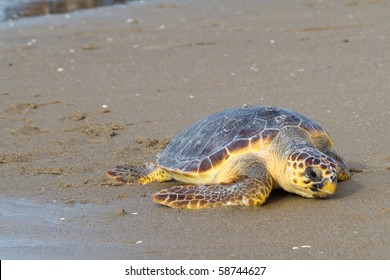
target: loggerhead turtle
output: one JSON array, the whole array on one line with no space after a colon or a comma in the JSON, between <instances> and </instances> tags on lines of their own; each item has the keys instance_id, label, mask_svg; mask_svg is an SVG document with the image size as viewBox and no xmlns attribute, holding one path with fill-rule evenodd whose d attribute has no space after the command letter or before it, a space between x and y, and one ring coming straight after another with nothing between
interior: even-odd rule
<instances>
[{"instance_id":1,"label":"loggerhead turtle","mask_svg":"<svg viewBox=\"0 0 390 280\"><path fill-rule=\"evenodd\" d=\"M106 174L123 183L135 177L142 184L175 180L184 184L159 191L151 197L154 202L176 208L198 209L232 205L248 205L259 206L265 202L272 189L280 187L289 192L308 198L325 198L335 193L337 181L349 180L350 174L345 162L332 148L333 142L329 135L320 125L299 113L276 107L257 107L245 106L241 108L228 109L206 117L185 129L171 140L167 146L159 155L156 164L133 166L118 166Z\"/></svg>"}]
</instances>

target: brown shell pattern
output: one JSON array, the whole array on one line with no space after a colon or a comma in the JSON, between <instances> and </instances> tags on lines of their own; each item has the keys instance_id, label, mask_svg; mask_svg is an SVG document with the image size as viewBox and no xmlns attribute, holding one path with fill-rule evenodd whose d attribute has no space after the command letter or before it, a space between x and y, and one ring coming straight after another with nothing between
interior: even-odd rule
<instances>
[{"instance_id":1,"label":"brown shell pattern","mask_svg":"<svg viewBox=\"0 0 390 280\"><path fill-rule=\"evenodd\" d=\"M293 111L276 107L248 107L225 110L206 117L185 129L173 138L163 152L159 155L157 163L162 167L171 170L184 173L205 172L222 163L232 155L253 151L259 151L267 147L272 140L277 134L281 128L288 126L295 126L307 131L314 137L325 135L329 138L328 134L320 125L303 115Z\"/></svg>"}]
</instances>

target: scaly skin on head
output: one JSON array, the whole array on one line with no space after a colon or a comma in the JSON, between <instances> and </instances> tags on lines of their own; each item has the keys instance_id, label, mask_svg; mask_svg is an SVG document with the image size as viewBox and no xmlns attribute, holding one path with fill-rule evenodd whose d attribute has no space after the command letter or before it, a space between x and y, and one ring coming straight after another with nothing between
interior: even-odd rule
<instances>
[{"instance_id":1,"label":"scaly skin on head","mask_svg":"<svg viewBox=\"0 0 390 280\"><path fill-rule=\"evenodd\" d=\"M279 185L287 191L293 193L309 198L326 197L334 193L336 189L337 177L337 162L329 156L315 148L314 144L307 132L295 127L286 127L280 131L274 139L270 148L272 154L277 155L274 166L276 166L274 174Z\"/></svg>"},{"instance_id":2,"label":"scaly skin on head","mask_svg":"<svg viewBox=\"0 0 390 280\"><path fill-rule=\"evenodd\" d=\"M332 158L316 149L311 147L297 148L289 157L286 164L286 172L287 182L295 193L308 198L317 197L326 197L333 194L336 190L337 178L337 164Z\"/></svg>"}]
</instances>

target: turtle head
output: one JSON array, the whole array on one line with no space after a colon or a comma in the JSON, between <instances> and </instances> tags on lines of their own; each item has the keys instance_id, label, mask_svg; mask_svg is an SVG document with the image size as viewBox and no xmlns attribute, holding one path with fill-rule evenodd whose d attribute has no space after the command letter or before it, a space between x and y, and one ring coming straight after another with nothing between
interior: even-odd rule
<instances>
[{"instance_id":1,"label":"turtle head","mask_svg":"<svg viewBox=\"0 0 390 280\"><path fill-rule=\"evenodd\" d=\"M295 150L289 157L286 166L286 178L287 184L286 189L291 192L298 194L304 197L313 198L326 197L331 195L336 191L337 177L337 164L332 158L316 149L307 147Z\"/></svg>"}]
</instances>

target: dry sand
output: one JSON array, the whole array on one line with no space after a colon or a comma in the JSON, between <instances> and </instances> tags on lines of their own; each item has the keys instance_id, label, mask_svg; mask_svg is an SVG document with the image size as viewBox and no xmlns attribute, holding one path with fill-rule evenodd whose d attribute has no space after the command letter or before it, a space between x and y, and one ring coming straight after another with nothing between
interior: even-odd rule
<instances>
[{"instance_id":1,"label":"dry sand","mask_svg":"<svg viewBox=\"0 0 390 280\"><path fill-rule=\"evenodd\" d=\"M46 17L32 18L0 23L0 259L390 259L390 33L390 1L314 1L227 1L184 1L149 1ZM359 173L354 173L351 180L341 183L336 194L331 199L319 200L306 199L281 191L274 191L265 205L259 208L232 207L195 211L176 210L154 204L149 195L170 184L115 186L105 179L105 171L117 165L132 162L151 162L170 137L200 118L224 108L239 107L245 103L256 105L275 105L296 110L316 120L331 132L336 148Z\"/></svg>"}]
</instances>

